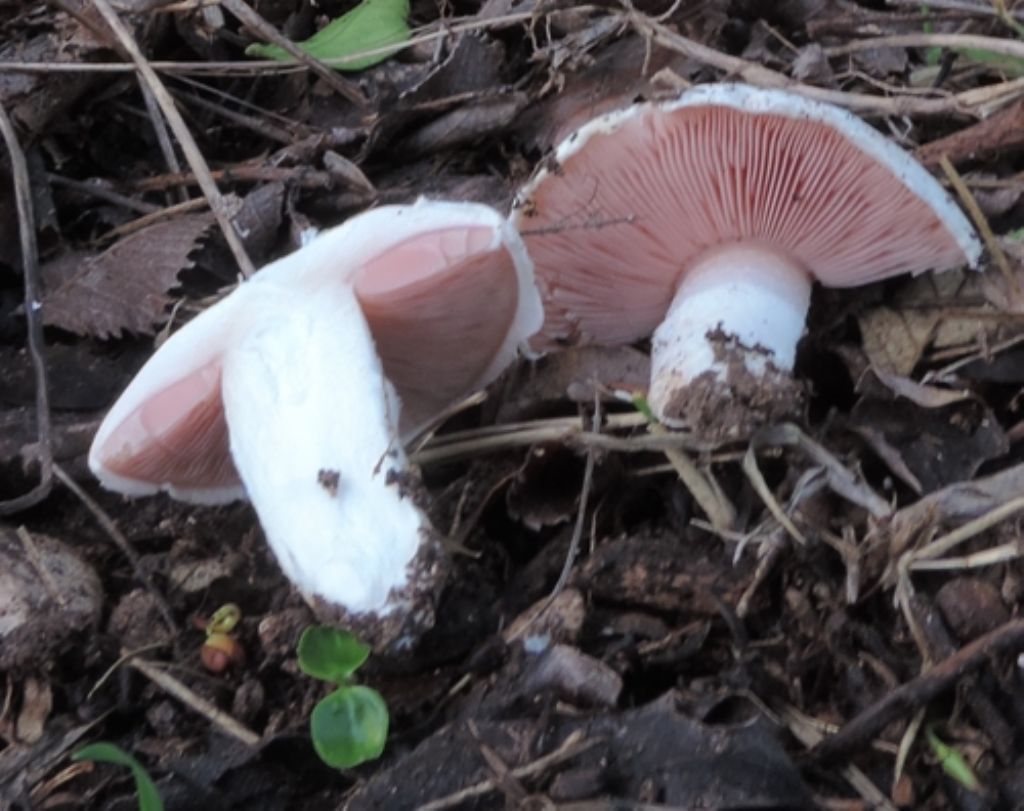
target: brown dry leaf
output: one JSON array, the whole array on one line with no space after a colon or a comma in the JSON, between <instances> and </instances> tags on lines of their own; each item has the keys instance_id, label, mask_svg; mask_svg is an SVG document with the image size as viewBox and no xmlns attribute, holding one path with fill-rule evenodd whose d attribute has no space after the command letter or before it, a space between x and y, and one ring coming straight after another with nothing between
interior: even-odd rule
<instances>
[{"instance_id":1,"label":"brown dry leaf","mask_svg":"<svg viewBox=\"0 0 1024 811\"><path fill-rule=\"evenodd\" d=\"M936 313L924 311L902 311L883 305L863 313L858 318L864 349L875 369L883 369L899 375L907 375L914 369L932 338L938 318Z\"/></svg>"},{"instance_id":2,"label":"brown dry leaf","mask_svg":"<svg viewBox=\"0 0 1024 811\"><path fill-rule=\"evenodd\" d=\"M165 310L170 301L167 292L176 285L178 274L192 265L188 258L204 233L215 221L210 213L202 213L154 224L129 235L99 254L68 254L42 267L44 283L49 291L43 298L44 324L103 339L120 336L125 331L151 335L166 319Z\"/></svg>"},{"instance_id":3,"label":"brown dry leaf","mask_svg":"<svg viewBox=\"0 0 1024 811\"><path fill-rule=\"evenodd\" d=\"M875 369L901 376L910 375L928 347L945 348L973 345L995 324L991 319L972 316L966 311L988 309L982 290L987 274L949 272L919 276L908 283L889 304L866 311L858 316L865 351Z\"/></svg>"},{"instance_id":4,"label":"brown dry leaf","mask_svg":"<svg viewBox=\"0 0 1024 811\"><path fill-rule=\"evenodd\" d=\"M916 404L925 408L940 408L970 398L970 391L946 389L919 383L907 377L891 373L883 369L875 368L872 371L881 382L894 393L910 400Z\"/></svg>"},{"instance_id":5,"label":"brown dry leaf","mask_svg":"<svg viewBox=\"0 0 1024 811\"><path fill-rule=\"evenodd\" d=\"M27 677L22 684L22 702L16 723L16 737L21 742L31 744L36 743L43 738L45 722L50 715L53 705L53 696L52 691L48 683L32 677Z\"/></svg>"}]
</instances>

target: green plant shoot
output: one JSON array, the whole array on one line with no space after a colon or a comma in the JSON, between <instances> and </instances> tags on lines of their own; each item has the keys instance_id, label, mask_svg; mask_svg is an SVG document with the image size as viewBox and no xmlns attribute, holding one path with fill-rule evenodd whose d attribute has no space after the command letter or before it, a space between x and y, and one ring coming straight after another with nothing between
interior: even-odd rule
<instances>
[{"instance_id":1,"label":"green plant shoot","mask_svg":"<svg viewBox=\"0 0 1024 811\"><path fill-rule=\"evenodd\" d=\"M310 730L314 749L323 761L336 768L350 768L380 756L385 746L389 724L389 714L383 697L372 688L348 683L369 656L370 648L349 632L322 626L311 626L304 631L298 644L298 660L300 668L309 675L340 686L316 705L310 719Z\"/></svg>"},{"instance_id":2,"label":"green plant shoot","mask_svg":"<svg viewBox=\"0 0 1024 811\"><path fill-rule=\"evenodd\" d=\"M959 751L940 740L930 725L926 731L926 738L930 748L937 758L943 771L951 778L969 790L977 792L981 789L981 784Z\"/></svg>"},{"instance_id":3,"label":"green plant shoot","mask_svg":"<svg viewBox=\"0 0 1024 811\"><path fill-rule=\"evenodd\" d=\"M133 756L114 744L107 742L98 742L83 747L71 755L73 761L91 761L126 766L131 770L136 786L139 811L163 811L164 805L154 782L145 769Z\"/></svg>"},{"instance_id":4,"label":"green plant shoot","mask_svg":"<svg viewBox=\"0 0 1024 811\"><path fill-rule=\"evenodd\" d=\"M363 0L360 4L345 14L332 21L306 41L295 44L302 50L339 71L360 71L386 60L399 49L387 46L398 46L408 40L411 32L408 22L410 7L409 0ZM286 61L293 60L292 56L277 45L252 44L245 50L247 55ZM354 55L386 48L380 52L364 56Z\"/></svg>"}]
</instances>

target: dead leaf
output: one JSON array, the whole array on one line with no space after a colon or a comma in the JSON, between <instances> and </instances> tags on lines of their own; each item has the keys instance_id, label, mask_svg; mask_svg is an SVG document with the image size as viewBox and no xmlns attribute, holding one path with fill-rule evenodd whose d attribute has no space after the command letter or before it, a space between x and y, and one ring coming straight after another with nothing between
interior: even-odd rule
<instances>
[{"instance_id":1,"label":"dead leaf","mask_svg":"<svg viewBox=\"0 0 1024 811\"><path fill-rule=\"evenodd\" d=\"M891 373L883 369L873 368L872 371L879 380L894 393L911 401L925 408L940 408L970 398L971 392L964 390L951 390L919 383L907 377Z\"/></svg>"},{"instance_id":2,"label":"dead leaf","mask_svg":"<svg viewBox=\"0 0 1024 811\"><path fill-rule=\"evenodd\" d=\"M35 744L43 737L45 723L51 712L53 704L53 696L52 691L48 683L32 677L27 677L22 684L22 701L16 724L16 737L21 743Z\"/></svg>"},{"instance_id":3,"label":"dead leaf","mask_svg":"<svg viewBox=\"0 0 1024 811\"><path fill-rule=\"evenodd\" d=\"M937 349L972 346L985 339L998 322L991 318L992 308L985 299L994 274L952 271L938 274L925 274L913 279L902 288L889 304L859 314L858 321L862 335L864 349L874 367L898 375L908 376L930 347Z\"/></svg>"},{"instance_id":4,"label":"dead leaf","mask_svg":"<svg viewBox=\"0 0 1024 811\"><path fill-rule=\"evenodd\" d=\"M926 493L952 483L969 480L983 464L1006 453L1010 442L992 413L979 404L972 402L942 409L921 407L904 399L893 401L866 399L856 403L851 416L856 424L870 427L882 433L888 443L899 455Z\"/></svg>"},{"instance_id":5,"label":"dead leaf","mask_svg":"<svg viewBox=\"0 0 1024 811\"><path fill-rule=\"evenodd\" d=\"M885 305L862 313L858 318L864 349L874 369L881 369L904 375L911 373L919 361L932 338L939 316L933 312L901 311Z\"/></svg>"},{"instance_id":6,"label":"dead leaf","mask_svg":"<svg viewBox=\"0 0 1024 811\"><path fill-rule=\"evenodd\" d=\"M154 224L129 235L99 254L68 254L41 267L44 283L49 292L43 297L43 318L46 325L59 327L76 333L105 339L120 336L126 331L151 335L166 319L166 308L171 300L166 293L177 284L178 273L192 266L188 256L197 246L197 241L214 222L212 214L202 213Z\"/></svg>"}]
</instances>

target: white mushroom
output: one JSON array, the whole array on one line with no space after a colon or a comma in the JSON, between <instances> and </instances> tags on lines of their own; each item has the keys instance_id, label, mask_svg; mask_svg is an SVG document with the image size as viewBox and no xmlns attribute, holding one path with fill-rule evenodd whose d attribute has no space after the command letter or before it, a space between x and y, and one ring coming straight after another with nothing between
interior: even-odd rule
<instances>
[{"instance_id":1,"label":"white mushroom","mask_svg":"<svg viewBox=\"0 0 1024 811\"><path fill-rule=\"evenodd\" d=\"M812 281L835 287L856 286L897 274L976 264L982 250L971 225L934 178L899 147L849 112L787 92L732 84L699 85L669 102L640 104L596 118L565 139L556 149L553 167L544 167L519 194L513 220L522 231L533 260L546 309L546 324L530 345L539 352L567 344L617 344L652 336L652 374L648 400L659 418L719 435L734 431L737 400L755 411L772 412L784 394L809 305Z\"/></svg>"},{"instance_id":2,"label":"white mushroom","mask_svg":"<svg viewBox=\"0 0 1024 811\"><path fill-rule=\"evenodd\" d=\"M284 572L313 603L351 621L388 619L390 636L417 610L417 599L437 585L439 556L430 524L413 499L418 480L408 469L402 442L453 402L491 382L514 357L517 346L540 326L542 315L529 261L515 230L496 212L480 204L421 202L415 205L383 207L353 218L264 269L172 336L145 365L101 424L90 453L90 465L104 486L132 495L166 491L174 497L201 503L223 502L247 493Z\"/></svg>"}]
</instances>

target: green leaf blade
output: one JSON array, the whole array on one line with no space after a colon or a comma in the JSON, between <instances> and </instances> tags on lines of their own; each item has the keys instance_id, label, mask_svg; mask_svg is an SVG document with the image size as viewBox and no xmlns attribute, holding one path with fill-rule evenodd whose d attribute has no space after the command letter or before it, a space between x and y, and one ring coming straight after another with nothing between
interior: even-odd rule
<instances>
[{"instance_id":1,"label":"green leaf blade","mask_svg":"<svg viewBox=\"0 0 1024 811\"><path fill-rule=\"evenodd\" d=\"M315 750L324 762L336 768L351 768L364 762L378 758L383 751L386 743L389 721L387 706L380 694L371 688L363 686L342 687L319 702L314 709L310 719L311 736Z\"/></svg>"},{"instance_id":2,"label":"green leaf blade","mask_svg":"<svg viewBox=\"0 0 1024 811\"><path fill-rule=\"evenodd\" d=\"M82 747L71 755L71 759L76 762L88 760L102 763L106 763L128 767L132 772L136 787L139 811L164 811L164 806L157 787L144 767L130 754L114 744L105 742L99 742Z\"/></svg>"},{"instance_id":3,"label":"green leaf blade","mask_svg":"<svg viewBox=\"0 0 1024 811\"><path fill-rule=\"evenodd\" d=\"M298 663L303 672L315 678L337 684L345 683L352 675L368 658L371 648L350 632L324 626L310 626L304 630L298 645Z\"/></svg>"},{"instance_id":4,"label":"green leaf blade","mask_svg":"<svg viewBox=\"0 0 1024 811\"><path fill-rule=\"evenodd\" d=\"M357 7L332 21L306 41L295 44L309 55L329 63L336 70L353 72L362 70L390 58L412 34L407 21L410 9L409 0L364 0ZM277 45L253 44L246 49L247 55L286 61L294 60L292 56ZM351 58L355 54L388 47L393 45L397 47L373 55Z\"/></svg>"}]
</instances>

